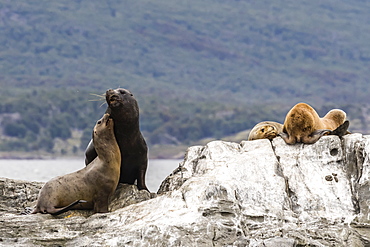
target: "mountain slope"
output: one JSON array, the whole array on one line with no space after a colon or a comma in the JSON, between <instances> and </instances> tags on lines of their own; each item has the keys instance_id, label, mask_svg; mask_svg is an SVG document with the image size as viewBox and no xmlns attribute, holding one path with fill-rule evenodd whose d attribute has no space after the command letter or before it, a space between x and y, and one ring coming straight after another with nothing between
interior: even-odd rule
<instances>
[{"instance_id":1,"label":"mountain slope","mask_svg":"<svg viewBox=\"0 0 370 247\"><path fill-rule=\"evenodd\" d=\"M163 0L154 2L148 1L86 1L56 2L44 1L40 4L32 2L17 4L12 1L1 5L2 21L1 37L4 77L3 83L13 81L18 85L61 86L89 87L100 90L120 85L128 87L139 88L152 84L169 87L175 92L180 90L210 92L215 96L224 91L232 94L239 93L255 101L257 92L266 97L281 100L281 96L308 97L317 94L325 101L342 102L346 100L345 93L356 94L356 99L363 99L370 57L370 48L367 44L370 34L369 3L362 1L339 2L330 0L323 4L319 1L296 2L292 1L259 2L229 1L225 2L210 0L200 2L194 0L181 3L169 3ZM336 90L331 95L338 98L330 99L324 90Z\"/></svg>"},{"instance_id":2,"label":"mountain slope","mask_svg":"<svg viewBox=\"0 0 370 247\"><path fill-rule=\"evenodd\" d=\"M85 104L79 108L90 108L91 93L102 94L107 88L126 87L135 94L141 108L141 126L151 144L163 142L190 142L206 137L220 137L250 128L259 121L267 120L283 121L285 113L296 103L302 101L312 104L322 114L331 107L344 107L358 130L367 131L367 102L369 91L367 81L370 76L370 48L368 44L370 37L370 3L366 1L292 1L288 0L268 1L221 1L215 0L172 2L161 0L125 1L111 0L44 1L8 2L0 3L0 80L2 104L21 105L24 97L35 92L51 96L59 91L77 97ZM77 128L86 133L100 116L104 107L93 115L85 116L87 123ZM55 98L54 104L56 108L62 108L60 99ZM0 114L15 113L2 106ZM53 115L49 115L48 123L40 128L49 128ZM33 115L41 114L35 111Z\"/></svg>"}]
</instances>

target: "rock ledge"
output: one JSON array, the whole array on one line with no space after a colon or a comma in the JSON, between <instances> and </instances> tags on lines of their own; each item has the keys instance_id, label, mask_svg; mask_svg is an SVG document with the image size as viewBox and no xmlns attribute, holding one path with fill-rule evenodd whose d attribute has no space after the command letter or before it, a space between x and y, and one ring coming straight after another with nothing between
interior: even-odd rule
<instances>
[{"instance_id":1,"label":"rock ledge","mask_svg":"<svg viewBox=\"0 0 370 247\"><path fill-rule=\"evenodd\" d=\"M370 190L369 176L370 172L370 137L359 134L350 134L341 139L335 136L325 136L313 145L286 145L281 138L276 138L271 142L267 140L244 141L240 144L220 141L211 142L204 146L189 147L184 160L176 170L163 181L157 195L137 190L135 186L120 185L110 205L112 213L91 215L88 211L71 211L56 217L49 215L18 215L24 207L34 205L38 191L42 184L0 178L0 245L9 246L181 246L370 246L370 222L369 218Z\"/></svg>"}]
</instances>

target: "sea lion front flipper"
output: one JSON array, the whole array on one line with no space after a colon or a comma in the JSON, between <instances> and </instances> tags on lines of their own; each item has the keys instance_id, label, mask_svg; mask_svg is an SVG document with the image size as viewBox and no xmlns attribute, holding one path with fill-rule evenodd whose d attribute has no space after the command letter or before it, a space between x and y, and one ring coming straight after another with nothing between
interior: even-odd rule
<instances>
[{"instance_id":1,"label":"sea lion front flipper","mask_svg":"<svg viewBox=\"0 0 370 247\"><path fill-rule=\"evenodd\" d=\"M85 165L87 166L89 164L98 156L93 143L93 139L92 141L91 139L85 151Z\"/></svg>"},{"instance_id":2,"label":"sea lion front flipper","mask_svg":"<svg viewBox=\"0 0 370 247\"><path fill-rule=\"evenodd\" d=\"M286 133L284 132L282 132L277 135L279 136L288 144L294 144L296 143L296 139L291 136L290 136Z\"/></svg>"},{"instance_id":3,"label":"sea lion front flipper","mask_svg":"<svg viewBox=\"0 0 370 247\"><path fill-rule=\"evenodd\" d=\"M318 141L323 135L329 134L333 131L326 129L321 129L317 130L313 131L310 136L303 138L303 143L308 144L312 144Z\"/></svg>"},{"instance_id":4,"label":"sea lion front flipper","mask_svg":"<svg viewBox=\"0 0 370 247\"><path fill-rule=\"evenodd\" d=\"M150 192L145 183L145 175L146 171L145 169L141 169L138 173L137 185L139 190L145 190L149 192L150 194Z\"/></svg>"},{"instance_id":5,"label":"sea lion front flipper","mask_svg":"<svg viewBox=\"0 0 370 247\"><path fill-rule=\"evenodd\" d=\"M109 211L108 207L109 201L108 203L109 199L107 196L102 196L100 195L98 199L94 202L94 207L93 209L95 213L108 213Z\"/></svg>"},{"instance_id":6,"label":"sea lion front flipper","mask_svg":"<svg viewBox=\"0 0 370 247\"><path fill-rule=\"evenodd\" d=\"M337 128L335 130L331 131L330 135L336 135L340 137L344 136L345 135L350 133L349 131L348 133L349 122L347 119L344 123Z\"/></svg>"}]
</instances>

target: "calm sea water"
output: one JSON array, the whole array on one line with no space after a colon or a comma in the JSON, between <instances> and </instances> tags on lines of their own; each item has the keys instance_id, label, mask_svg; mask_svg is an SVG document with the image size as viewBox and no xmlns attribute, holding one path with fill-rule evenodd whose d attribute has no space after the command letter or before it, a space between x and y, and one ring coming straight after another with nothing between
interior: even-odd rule
<instances>
[{"instance_id":1,"label":"calm sea water","mask_svg":"<svg viewBox=\"0 0 370 247\"><path fill-rule=\"evenodd\" d=\"M61 159L39 160L22 160L0 159L0 177L4 177L14 179L45 182L54 177L73 172L85 167L83 159ZM149 190L153 192L157 191L162 181L176 168L177 168L181 160L166 159L160 159L158 160L149 160L148 169L146 175L146 183Z\"/></svg>"}]
</instances>

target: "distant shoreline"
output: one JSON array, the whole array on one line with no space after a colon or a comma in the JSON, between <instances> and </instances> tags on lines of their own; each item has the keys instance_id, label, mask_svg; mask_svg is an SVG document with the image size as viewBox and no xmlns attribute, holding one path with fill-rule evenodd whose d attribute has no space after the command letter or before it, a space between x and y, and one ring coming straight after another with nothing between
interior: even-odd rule
<instances>
[{"instance_id":1,"label":"distant shoreline","mask_svg":"<svg viewBox=\"0 0 370 247\"><path fill-rule=\"evenodd\" d=\"M48 153L26 152L0 152L0 159L4 160L9 159L28 160L39 159L43 160L44 159L84 159L84 153L80 152L75 155L71 155L67 154L65 155ZM166 146L164 147L160 146L156 146L149 149L149 159L183 159L185 153L187 149L187 146L176 146L170 147Z\"/></svg>"}]
</instances>

